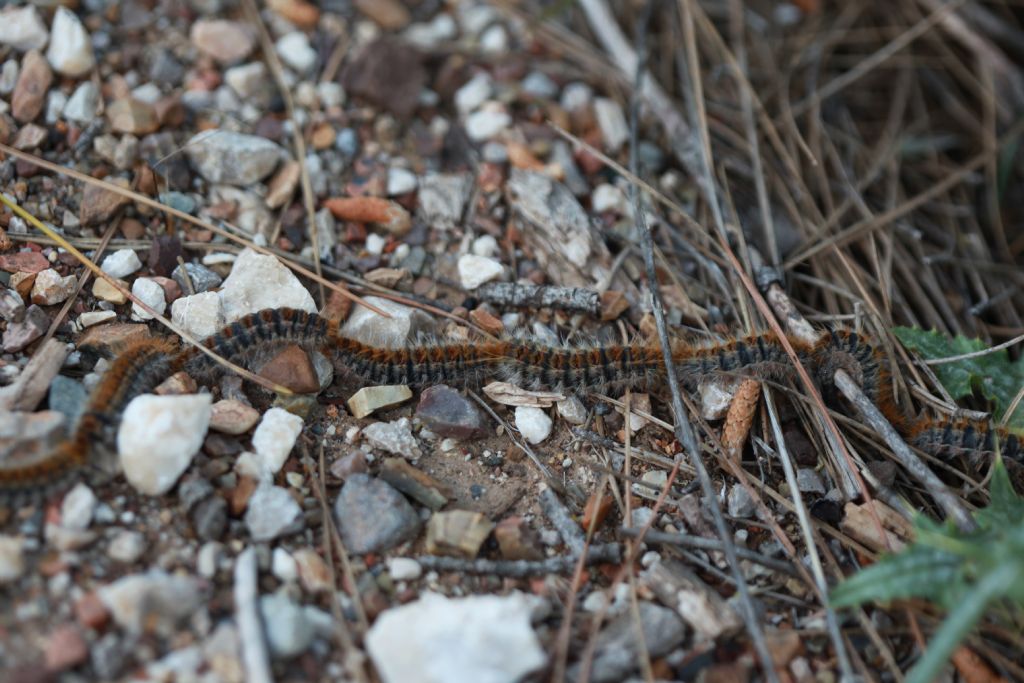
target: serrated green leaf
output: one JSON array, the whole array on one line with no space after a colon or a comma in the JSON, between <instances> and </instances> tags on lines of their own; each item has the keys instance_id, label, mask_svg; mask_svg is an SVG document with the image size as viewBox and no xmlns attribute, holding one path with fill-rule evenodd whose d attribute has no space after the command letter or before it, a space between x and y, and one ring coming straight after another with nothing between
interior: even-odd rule
<instances>
[{"instance_id":1,"label":"serrated green leaf","mask_svg":"<svg viewBox=\"0 0 1024 683\"><path fill-rule=\"evenodd\" d=\"M993 402L996 416L1001 418L1024 383L1024 358L1012 363L1005 349L979 356L931 366L939 380L953 398L958 399L970 395L976 390ZM894 333L904 345L920 354L925 359L945 358L988 349L984 341L958 336L950 338L936 332L904 327L896 327ZM1024 405L1017 407L1008 425L1016 431L1024 431Z\"/></svg>"},{"instance_id":2,"label":"serrated green leaf","mask_svg":"<svg viewBox=\"0 0 1024 683\"><path fill-rule=\"evenodd\" d=\"M915 544L899 553L885 556L875 564L858 572L841 583L831 592L830 601L834 607L851 606L871 601L888 601L899 598L922 597L945 603L951 588L959 583L962 559L949 553Z\"/></svg>"}]
</instances>

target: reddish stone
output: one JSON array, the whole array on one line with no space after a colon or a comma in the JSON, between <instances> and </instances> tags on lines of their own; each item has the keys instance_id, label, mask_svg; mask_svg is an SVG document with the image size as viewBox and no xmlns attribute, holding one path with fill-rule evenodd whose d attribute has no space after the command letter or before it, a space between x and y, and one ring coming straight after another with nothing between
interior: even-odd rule
<instances>
[{"instance_id":1,"label":"reddish stone","mask_svg":"<svg viewBox=\"0 0 1024 683\"><path fill-rule=\"evenodd\" d=\"M64 671L85 662L89 655L87 644L76 624L68 623L56 628L49 636L46 643L44 657L47 669L54 672Z\"/></svg>"},{"instance_id":2,"label":"reddish stone","mask_svg":"<svg viewBox=\"0 0 1024 683\"><path fill-rule=\"evenodd\" d=\"M15 273L29 273L34 274L51 267L48 259L39 252L29 251L25 251L16 253L0 255L0 270Z\"/></svg>"},{"instance_id":3,"label":"reddish stone","mask_svg":"<svg viewBox=\"0 0 1024 683\"><path fill-rule=\"evenodd\" d=\"M304 394L314 394L319 392L320 386L315 370L308 354L300 346L292 345L285 348L259 370L259 375L270 381L288 388L297 393Z\"/></svg>"},{"instance_id":4,"label":"reddish stone","mask_svg":"<svg viewBox=\"0 0 1024 683\"><path fill-rule=\"evenodd\" d=\"M74 606L74 610L76 618L81 625L96 630L103 628L109 620L110 614L96 592L89 592L77 601Z\"/></svg>"},{"instance_id":5,"label":"reddish stone","mask_svg":"<svg viewBox=\"0 0 1024 683\"><path fill-rule=\"evenodd\" d=\"M12 96L11 102L12 114L16 120L23 123L32 121L38 116L44 106L47 92L53 80L53 74L45 57L37 50L30 50L23 59L21 71Z\"/></svg>"}]
</instances>

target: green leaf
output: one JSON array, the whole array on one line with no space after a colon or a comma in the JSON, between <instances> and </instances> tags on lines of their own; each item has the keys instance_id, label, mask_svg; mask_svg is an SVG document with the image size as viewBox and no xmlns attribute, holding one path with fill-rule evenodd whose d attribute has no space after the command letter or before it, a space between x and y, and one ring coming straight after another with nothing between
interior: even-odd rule
<instances>
[{"instance_id":1,"label":"green leaf","mask_svg":"<svg viewBox=\"0 0 1024 683\"><path fill-rule=\"evenodd\" d=\"M1018 562L1004 564L981 579L947 616L942 625L932 639L925 654L913 668L906 679L907 683L928 683L937 679L940 672L958 645L983 615L989 604L1007 593L1014 584L1024 578L1024 565Z\"/></svg>"},{"instance_id":2,"label":"green leaf","mask_svg":"<svg viewBox=\"0 0 1024 683\"><path fill-rule=\"evenodd\" d=\"M950 588L961 583L960 575L961 558L946 552L920 545L913 545L898 553L885 556L875 564L856 573L837 586L831 593L830 601L834 607L852 606L870 601L888 601L899 598L922 597L944 602Z\"/></svg>"},{"instance_id":3,"label":"green leaf","mask_svg":"<svg viewBox=\"0 0 1024 683\"><path fill-rule=\"evenodd\" d=\"M1024 359L1011 363L1006 349L983 355L931 366L939 380L955 400L970 395L976 390L993 402L997 420L1007 410L1017 393L1024 384ZM984 341L958 336L950 338L936 332L898 326L893 331L903 344L929 360L960 355L988 349ZM1015 411L1008 425L1015 430L1024 432L1024 405L1020 405Z\"/></svg>"},{"instance_id":4,"label":"green leaf","mask_svg":"<svg viewBox=\"0 0 1024 683\"><path fill-rule=\"evenodd\" d=\"M1024 526L1024 500L1014 490L1004 463L1001 457L994 461L989 489L990 493L990 503L988 507L979 511L976 516L980 524L986 528L1008 530L1016 526Z\"/></svg>"}]
</instances>

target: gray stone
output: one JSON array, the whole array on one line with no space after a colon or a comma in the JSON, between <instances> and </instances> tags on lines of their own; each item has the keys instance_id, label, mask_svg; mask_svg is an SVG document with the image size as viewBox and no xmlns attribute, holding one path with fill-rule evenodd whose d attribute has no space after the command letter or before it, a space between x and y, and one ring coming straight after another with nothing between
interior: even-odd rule
<instances>
[{"instance_id":1,"label":"gray stone","mask_svg":"<svg viewBox=\"0 0 1024 683\"><path fill-rule=\"evenodd\" d=\"M185 146L186 153L193 167L207 180L211 182L242 186L250 185L267 177L285 156L284 150L273 142L262 137L215 129L197 134Z\"/></svg>"},{"instance_id":2,"label":"gray stone","mask_svg":"<svg viewBox=\"0 0 1024 683\"><path fill-rule=\"evenodd\" d=\"M306 608L293 602L285 594L279 593L261 596L259 605L262 619L271 653L275 658L285 659L295 657L309 648L316 634L313 622L307 617Z\"/></svg>"},{"instance_id":3,"label":"gray stone","mask_svg":"<svg viewBox=\"0 0 1024 683\"><path fill-rule=\"evenodd\" d=\"M83 124L88 123L95 119L100 100L100 94L96 85L89 81L83 81L76 89L63 108L63 116L68 120Z\"/></svg>"},{"instance_id":4,"label":"gray stone","mask_svg":"<svg viewBox=\"0 0 1024 683\"><path fill-rule=\"evenodd\" d=\"M289 307L315 313L317 309L312 297L291 271L273 256L260 254L250 249L245 249L238 256L228 277L224 282L220 293L227 322L233 322L249 314L263 309Z\"/></svg>"},{"instance_id":5,"label":"gray stone","mask_svg":"<svg viewBox=\"0 0 1024 683\"><path fill-rule=\"evenodd\" d=\"M642 634L643 646L652 658L663 657L682 644L685 634L685 626L680 618L673 610L642 600L638 604L640 619L640 630L632 612L626 612L612 620L607 627L598 634L596 652L591 670L591 680L597 683L610 683L624 679L637 668L637 660L642 648L638 640L638 631ZM578 680L581 666L577 663L570 667L568 674L569 680Z\"/></svg>"},{"instance_id":6,"label":"gray stone","mask_svg":"<svg viewBox=\"0 0 1024 683\"><path fill-rule=\"evenodd\" d=\"M116 623L124 629L137 634L154 627L158 633L169 634L179 622L192 614L204 600L200 587L193 578L169 574L160 569L153 569L145 573L129 575L99 589L98 594L100 599L111 613Z\"/></svg>"},{"instance_id":7,"label":"gray stone","mask_svg":"<svg viewBox=\"0 0 1024 683\"><path fill-rule=\"evenodd\" d=\"M449 437L466 440L482 437L487 433L486 423L480 410L475 403L448 386L440 385L426 388L422 393L415 415L433 432L443 437Z\"/></svg>"},{"instance_id":8,"label":"gray stone","mask_svg":"<svg viewBox=\"0 0 1024 683\"><path fill-rule=\"evenodd\" d=\"M821 477L816 470L807 468L802 468L797 471L797 487L801 492L808 493L815 493L821 495L825 494L826 489Z\"/></svg>"},{"instance_id":9,"label":"gray stone","mask_svg":"<svg viewBox=\"0 0 1024 683\"><path fill-rule=\"evenodd\" d=\"M84 410L88 397L88 392L80 382L62 375L57 375L50 384L48 399L49 408L65 415L69 424L73 424Z\"/></svg>"},{"instance_id":10,"label":"gray stone","mask_svg":"<svg viewBox=\"0 0 1024 683\"><path fill-rule=\"evenodd\" d=\"M179 285L183 293L187 295L191 292L186 281L186 273L195 293L207 292L220 286L223 280L217 273L203 265L195 263L186 263L176 267L172 273L172 277Z\"/></svg>"},{"instance_id":11,"label":"gray stone","mask_svg":"<svg viewBox=\"0 0 1024 683\"><path fill-rule=\"evenodd\" d=\"M418 194L417 216L423 222L436 228L450 230L461 223L465 206L473 185L473 178L468 174L428 174L420 179L420 188Z\"/></svg>"},{"instance_id":12,"label":"gray stone","mask_svg":"<svg viewBox=\"0 0 1024 683\"><path fill-rule=\"evenodd\" d=\"M730 489L728 497L728 512L731 517L742 519L750 517L756 512L756 504L745 488L740 484L734 484Z\"/></svg>"},{"instance_id":13,"label":"gray stone","mask_svg":"<svg viewBox=\"0 0 1024 683\"><path fill-rule=\"evenodd\" d=\"M46 313L40 306L33 304L27 308L23 320L9 323L2 339L2 347L4 352L15 352L23 349L45 333L50 323L49 318Z\"/></svg>"},{"instance_id":14,"label":"gray stone","mask_svg":"<svg viewBox=\"0 0 1024 683\"><path fill-rule=\"evenodd\" d=\"M388 313L392 318L385 318L363 306L356 306L341 329L341 335L369 345L390 348L402 348L415 339L418 333L432 331L434 322L430 316L422 311L383 298L370 296L363 298L366 302Z\"/></svg>"},{"instance_id":15,"label":"gray stone","mask_svg":"<svg viewBox=\"0 0 1024 683\"><path fill-rule=\"evenodd\" d=\"M388 484L365 474L356 473L349 476L337 498L334 509L342 538L349 551L358 554L384 551L414 538L420 527L420 520L414 509L402 495Z\"/></svg>"}]
</instances>

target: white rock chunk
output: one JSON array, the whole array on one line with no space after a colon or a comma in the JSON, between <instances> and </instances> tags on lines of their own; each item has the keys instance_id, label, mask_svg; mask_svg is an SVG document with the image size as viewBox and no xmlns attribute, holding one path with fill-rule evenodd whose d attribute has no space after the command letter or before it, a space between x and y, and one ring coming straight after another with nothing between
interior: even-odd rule
<instances>
[{"instance_id":1,"label":"white rock chunk","mask_svg":"<svg viewBox=\"0 0 1024 683\"><path fill-rule=\"evenodd\" d=\"M278 537L296 520L301 516L301 508L285 488L262 483L250 498L244 520L254 541L268 541Z\"/></svg>"},{"instance_id":2,"label":"white rock chunk","mask_svg":"<svg viewBox=\"0 0 1024 683\"><path fill-rule=\"evenodd\" d=\"M366 417L381 408L399 404L411 398L412 392L408 386L401 385L399 386L379 386L363 387L350 398L347 403L354 417L359 418Z\"/></svg>"},{"instance_id":3,"label":"white rock chunk","mask_svg":"<svg viewBox=\"0 0 1024 683\"><path fill-rule=\"evenodd\" d=\"M604 141L606 150L612 152L616 151L625 143L629 136L629 130L624 113L621 106L615 100L599 97L594 100L594 113Z\"/></svg>"},{"instance_id":4,"label":"white rock chunk","mask_svg":"<svg viewBox=\"0 0 1024 683\"><path fill-rule=\"evenodd\" d=\"M225 326L226 322L220 295L215 292L209 291L176 299L171 305L172 320L175 324L180 326L192 335L200 339L213 335Z\"/></svg>"},{"instance_id":5,"label":"white rock chunk","mask_svg":"<svg viewBox=\"0 0 1024 683\"><path fill-rule=\"evenodd\" d=\"M488 257L479 256L475 254L465 254L459 258L457 266L461 284L466 290L472 290L487 282L499 277L504 272L504 267L497 261Z\"/></svg>"},{"instance_id":6,"label":"white rock chunk","mask_svg":"<svg viewBox=\"0 0 1024 683\"><path fill-rule=\"evenodd\" d=\"M141 261L135 251L130 249L121 249L105 257L101 264L101 269L110 276L121 279L141 269L142 265Z\"/></svg>"},{"instance_id":7,"label":"white rock chunk","mask_svg":"<svg viewBox=\"0 0 1024 683\"><path fill-rule=\"evenodd\" d=\"M545 664L546 657L530 624L531 603L520 592L505 596L491 595L452 599L433 593L425 593L419 600L384 612L373 625L367 637L367 649L385 683L515 683Z\"/></svg>"},{"instance_id":8,"label":"white rock chunk","mask_svg":"<svg viewBox=\"0 0 1024 683\"><path fill-rule=\"evenodd\" d=\"M9 583L21 577L25 569L24 552L24 539L19 536L0 535L0 584Z\"/></svg>"},{"instance_id":9,"label":"white rock chunk","mask_svg":"<svg viewBox=\"0 0 1024 683\"><path fill-rule=\"evenodd\" d=\"M145 394L134 398L125 409L117 437L119 458L127 480L136 490L149 495L161 495L169 490L188 467L204 440L210 420L212 400L210 394L157 396Z\"/></svg>"},{"instance_id":10,"label":"white rock chunk","mask_svg":"<svg viewBox=\"0 0 1024 683\"><path fill-rule=\"evenodd\" d=\"M275 45L276 50L284 63L302 75L311 70L316 61L317 53L311 46L305 33L298 31L293 31L279 38Z\"/></svg>"},{"instance_id":11,"label":"white rock chunk","mask_svg":"<svg viewBox=\"0 0 1024 683\"><path fill-rule=\"evenodd\" d=\"M363 429L363 437L374 447L396 455L400 455L411 460L418 458L421 453L416 440L411 431L411 424L408 418L404 417L389 423L379 422L369 425Z\"/></svg>"},{"instance_id":12,"label":"white rock chunk","mask_svg":"<svg viewBox=\"0 0 1024 683\"><path fill-rule=\"evenodd\" d=\"M301 417L292 414L280 408L275 407L268 410L264 415L254 433L252 441L256 456L262 472L270 477L280 471L288 457L303 427L303 421Z\"/></svg>"},{"instance_id":13,"label":"white rock chunk","mask_svg":"<svg viewBox=\"0 0 1024 683\"><path fill-rule=\"evenodd\" d=\"M46 56L53 69L63 75L76 78L84 75L94 67L95 61L90 36L75 13L60 5L56 11L51 29L52 37Z\"/></svg>"},{"instance_id":14,"label":"white rock chunk","mask_svg":"<svg viewBox=\"0 0 1024 683\"><path fill-rule=\"evenodd\" d=\"M100 588L98 592L99 598L111 613L116 623L123 628L133 633L138 633L155 623L162 632L170 630L174 625L192 614L201 604L203 596L195 579L169 574L159 569L154 569L142 574L128 575Z\"/></svg>"},{"instance_id":15,"label":"white rock chunk","mask_svg":"<svg viewBox=\"0 0 1024 683\"><path fill-rule=\"evenodd\" d=\"M202 176L210 182L241 186L249 185L261 180L270 174L285 155L283 148L266 138L229 131L216 129L199 133L190 139L185 149L191 163Z\"/></svg>"},{"instance_id":16,"label":"white rock chunk","mask_svg":"<svg viewBox=\"0 0 1024 683\"><path fill-rule=\"evenodd\" d=\"M220 294L227 323L233 322L251 313L268 308L290 307L313 313L317 311L313 298L289 269L272 256L260 254L250 249L245 249L239 254L230 274L223 284Z\"/></svg>"},{"instance_id":17,"label":"white rock chunk","mask_svg":"<svg viewBox=\"0 0 1024 683\"><path fill-rule=\"evenodd\" d=\"M515 411L515 419L516 427L527 441L532 444L537 444L542 442L550 435L552 427L552 420L542 409L530 406L518 406Z\"/></svg>"},{"instance_id":18,"label":"white rock chunk","mask_svg":"<svg viewBox=\"0 0 1024 683\"><path fill-rule=\"evenodd\" d=\"M393 167L388 170L387 185L387 196L396 196L406 194L416 189L418 181L416 175L407 169L400 167Z\"/></svg>"},{"instance_id":19,"label":"white rock chunk","mask_svg":"<svg viewBox=\"0 0 1024 683\"><path fill-rule=\"evenodd\" d=\"M31 293L31 299L33 303L41 305L52 305L64 302L72 295L78 279L73 275L61 276L55 269L49 268L38 272Z\"/></svg>"},{"instance_id":20,"label":"white rock chunk","mask_svg":"<svg viewBox=\"0 0 1024 683\"><path fill-rule=\"evenodd\" d=\"M73 487L65 496L62 502L60 523L63 527L73 530L85 530L91 523L99 500L89 486L80 482Z\"/></svg>"},{"instance_id":21,"label":"white rock chunk","mask_svg":"<svg viewBox=\"0 0 1024 683\"><path fill-rule=\"evenodd\" d=\"M340 330L342 335L369 345L380 346L388 348L401 348L414 339L418 333L431 331L433 327L433 319L422 311L382 298L370 296L363 299L368 303L389 314L392 318L385 318L363 306L356 306Z\"/></svg>"},{"instance_id":22,"label":"white rock chunk","mask_svg":"<svg viewBox=\"0 0 1024 683\"><path fill-rule=\"evenodd\" d=\"M33 49L41 49L46 45L48 38L48 32L34 5L29 5L21 7L7 7L0 15L0 43L7 45L19 51L27 51Z\"/></svg>"},{"instance_id":23,"label":"white rock chunk","mask_svg":"<svg viewBox=\"0 0 1024 683\"><path fill-rule=\"evenodd\" d=\"M68 120L83 124L91 122L96 116L97 109L100 101L99 92L95 84L90 81L86 81L79 85L63 107L62 116Z\"/></svg>"},{"instance_id":24,"label":"white rock chunk","mask_svg":"<svg viewBox=\"0 0 1024 683\"><path fill-rule=\"evenodd\" d=\"M480 142L492 139L507 128L512 122L511 116L506 112L497 108L487 107L475 112L467 117L465 123L465 130L471 141Z\"/></svg>"},{"instance_id":25,"label":"white rock chunk","mask_svg":"<svg viewBox=\"0 0 1024 683\"><path fill-rule=\"evenodd\" d=\"M394 581L409 581L418 579L422 574L422 566L415 560L411 558L397 557L387 559L388 571Z\"/></svg>"},{"instance_id":26,"label":"white rock chunk","mask_svg":"<svg viewBox=\"0 0 1024 683\"><path fill-rule=\"evenodd\" d=\"M121 530L111 541L106 552L110 558L118 562L125 564L131 564L138 560L146 550L146 541L144 535L136 531L126 530Z\"/></svg>"},{"instance_id":27,"label":"white rock chunk","mask_svg":"<svg viewBox=\"0 0 1024 683\"><path fill-rule=\"evenodd\" d=\"M165 293L163 287L153 279L147 278L137 278L134 282L132 288L132 294L151 308L158 314L162 315L166 309ZM137 304L133 302L131 319L141 321L153 319L152 315Z\"/></svg>"},{"instance_id":28,"label":"white rock chunk","mask_svg":"<svg viewBox=\"0 0 1024 683\"><path fill-rule=\"evenodd\" d=\"M455 92L454 99L456 108L461 116L467 116L481 106L493 93L493 85L490 75L482 71L474 76Z\"/></svg>"}]
</instances>

